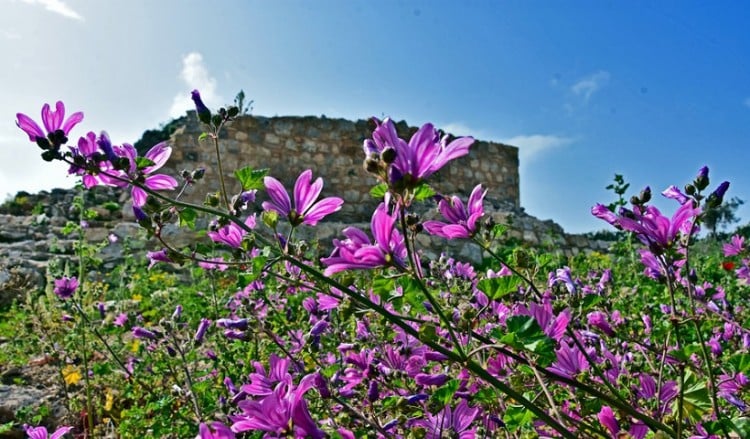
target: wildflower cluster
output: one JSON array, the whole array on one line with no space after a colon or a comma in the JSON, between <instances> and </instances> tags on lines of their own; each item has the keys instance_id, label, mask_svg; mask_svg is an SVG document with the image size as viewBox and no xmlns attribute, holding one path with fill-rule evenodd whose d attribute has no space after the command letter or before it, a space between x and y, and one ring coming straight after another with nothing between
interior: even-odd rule
<instances>
[{"instance_id":1,"label":"wildflower cluster","mask_svg":"<svg viewBox=\"0 0 750 439\"><path fill-rule=\"evenodd\" d=\"M472 137L451 138L426 123L408 139L401 139L391 119L375 120L372 137L364 141L364 168L380 182L371 192L378 200L368 231L352 226L344 228L326 256L295 236L298 228L313 227L342 208L343 198L323 195L324 182L309 169L301 170L290 195L283 183L263 170L243 169L235 173L242 190L227 194L223 169L219 169L221 192L207 195L205 205L190 204L162 192L200 183L205 170L183 171L181 181L158 172L171 156L169 143L158 143L142 156L129 144L114 145L106 134L88 133L63 153L69 132L84 118L80 112L63 122L64 106L59 102L54 113L47 104L42 111L44 130L22 113L16 122L43 151L44 159L65 160L86 189L101 185L129 189L136 220L159 241L159 249L147 253L150 277L160 286L135 294L132 283L122 284L131 298L111 305L87 303L95 292L81 265L78 276L57 276L52 291L72 315L65 319L81 337L91 333L127 383L129 392L153 402L142 413L132 399L120 413L139 413L141 420L155 410L188 421L189 435L205 438L266 437L429 437L601 437L605 438L724 437L747 432L750 338L741 294L750 278L750 257L743 237L735 236L724 248L726 262L737 266L731 286L715 276L702 277L689 252L705 210L721 204L729 183L724 182L706 196L709 183L707 167L682 191L673 186L662 193L679 204L671 218L652 205L649 187L616 212L599 203L591 213L635 237L645 276L623 273L629 257L586 255L561 261L529 249L502 249L494 239L502 234L482 206L489 189L475 181L467 198L438 192L429 185L434 174L470 152ZM443 254L432 259L420 245L425 235L477 245L489 257L481 267ZM195 90L191 95L222 167L218 131L240 113L237 106L211 113ZM164 288L158 266L190 263L196 265L185 288ZM161 233L166 225L201 228L205 236L189 246L177 246ZM107 390L103 411L87 406L85 432L114 412L114 392ZM140 302L173 307L169 318L145 308ZM104 369L85 366L87 385ZM47 437L47 431L27 427L29 437ZM167 423L158 431L167 436L177 427ZM123 430L134 425L120 417ZM59 437L70 430L60 429L51 436Z\"/></svg>"}]
</instances>

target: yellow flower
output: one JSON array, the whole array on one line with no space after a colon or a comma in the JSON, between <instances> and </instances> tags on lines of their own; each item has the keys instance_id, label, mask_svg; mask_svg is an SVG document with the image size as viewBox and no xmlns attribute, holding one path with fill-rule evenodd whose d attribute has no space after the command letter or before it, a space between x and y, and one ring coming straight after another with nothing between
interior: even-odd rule
<instances>
[{"instance_id":1,"label":"yellow flower","mask_svg":"<svg viewBox=\"0 0 750 439\"><path fill-rule=\"evenodd\" d=\"M78 384L83 377L80 371L75 366L71 365L67 365L62 369L62 373L66 384L69 385L74 385Z\"/></svg>"},{"instance_id":2,"label":"yellow flower","mask_svg":"<svg viewBox=\"0 0 750 439\"><path fill-rule=\"evenodd\" d=\"M114 400L114 396L111 390L112 389L107 389L106 397L105 401L104 408L105 411L109 411L112 409Z\"/></svg>"}]
</instances>

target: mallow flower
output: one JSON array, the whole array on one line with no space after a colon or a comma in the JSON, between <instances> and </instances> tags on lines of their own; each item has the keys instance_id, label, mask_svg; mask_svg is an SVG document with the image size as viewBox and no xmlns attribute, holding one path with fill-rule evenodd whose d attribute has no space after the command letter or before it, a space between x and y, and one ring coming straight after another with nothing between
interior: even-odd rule
<instances>
[{"instance_id":1,"label":"mallow flower","mask_svg":"<svg viewBox=\"0 0 750 439\"><path fill-rule=\"evenodd\" d=\"M42 426L35 427L27 425L24 425L24 429L29 439L58 439L63 437L67 433L71 431L74 428L70 426L64 426L59 428L53 433L49 435L46 427Z\"/></svg>"},{"instance_id":2,"label":"mallow flower","mask_svg":"<svg viewBox=\"0 0 750 439\"><path fill-rule=\"evenodd\" d=\"M397 217L388 213L385 203L381 203L374 213L371 220L371 229L375 240L374 244L370 239L367 234L357 228L351 227L344 229L343 234L348 238L343 240L333 239L334 249L330 256L321 260L327 267L323 273L328 276L344 270L357 269L369 269L378 267L395 266L404 268L407 255L404 238L395 227Z\"/></svg>"},{"instance_id":3,"label":"mallow flower","mask_svg":"<svg viewBox=\"0 0 750 439\"><path fill-rule=\"evenodd\" d=\"M207 233L212 241L223 243L233 248L241 248L243 237L248 233L232 221L229 224L215 231L211 231ZM254 213L253 215L248 216L244 222L247 227L254 229L256 225L256 217Z\"/></svg>"},{"instance_id":4,"label":"mallow flower","mask_svg":"<svg viewBox=\"0 0 750 439\"><path fill-rule=\"evenodd\" d=\"M381 121L373 117L376 127L371 138L364 141L364 150L367 157L374 155L381 156L384 151L391 151L396 155L388 172L392 183L404 179L415 182L425 179L442 168L451 160L468 154L470 146L474 143L473 137L461 137L448 142L449 136L440 137L439 133L430 122L423 125L411 138L408 143L402 139L398 137L394 123L389 117Z\"/></svg>"},{"instance_id":5,"label":"mallow flower","mask_svg":"<svg viewBox=\"0 0 750 439\"><path fill-rule=\"evenodd\" d=\"M74 294L78 287L79 283L76 277L69 277L65 276L59 279L55 279L54 284L54 288L53 292L59 297L64 300L70 298Z\"/></svg>"},{"instance_id":6,"label":"mallow flower","mask_svg":"<svg viewBox=\"0 0 750 439\"><path fill-rule=\"evenodd\" d=\"M129 167L127 171L127 176L134 181L138 181L151 190L173 190L179 185L176 179L170 176L163 174L154 174L154 172L164 166L171 154L172 149L167 142L160 142L149 150L144 157L154 163L139 169L137 165L137 151L131 144L124 144L118 147L114 147L115 154L121 157L126 157L129 161ZM133 185L131 191L133 206L139 208L145 205L148 194L141 188ZM128 184L120 181L110 180L114 185L122 187Z\"/></svg>"},{"instance_id":7,"label":"mallow flower","mask_svg":"<svg viewBox=\"0 0 750 439\"><path fill-rule=\"evenodd\" d=\"M55 110L51 110L50 105L45 103L41 111L41 115L46 134L37 123L28 116L22 113L17 113L17 126L25 132L29 136L29 140L36 143L47 138L48 134L53 134L60 129L66 137L73 127L83 120L83 112L78 112L74 113L65 120L65 107L62 101L56 101Z\"/></svg>"},{"instance_id":8,"label":"mallow flower","mask_svg":"<svg viewBox=\"0 0 750 439\"><path fill-rule=\"evenodd\" d=\"M294 200L293 206L287 191L281 182L270 176L264 177L264 184L271 201L262 202L263 208L267 211L274 211L287 217L292 226L303 224L314 226L324 217L339 210L343 203L343 199L336 197L328 197L317 201L323 187L323 181L320 177L311 183L312 177L312 171L308 169L300 174L295 183L293 196Z\"/></svg>"},{"instance_id":9,"label":"mallow flower","mask_svg":"<svg viewBox=\"0 0 750 439\"><path fill-rule=\"evenodd\" d=\"M439 203L438 208L442 215L448 222L434 221L427 221L423 223L424 228L431 234L443 237L448 239L465 238L472 238L477 231L479 219L484 215L483 200L488 190L482 190L481 184L474 188L468 200L467 205L457 196L442 199Z\"/></svg>"}]
</instances>

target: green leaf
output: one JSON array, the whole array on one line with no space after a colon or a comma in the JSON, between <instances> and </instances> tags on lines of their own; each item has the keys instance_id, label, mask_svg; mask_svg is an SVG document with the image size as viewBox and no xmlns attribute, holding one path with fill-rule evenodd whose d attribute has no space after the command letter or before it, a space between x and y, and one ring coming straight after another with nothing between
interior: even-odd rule
<instances>
[{"instance_id":1,"label":"green leaf","mask_svg":"<svg viewBox=\"0 0 750 439\"><path fill-rule=\"evenodd\" d=\"M191 208L186 208L179 211L179 217L180 221L179 222L181 227L187 227L191 229L195 229L195 223L197 216L197 212Z\"/></svg>"},{"instance_id":2,"label":"green leaf","mask_svg":"<svg viewBox=\"0 0 750 439\"><path fill-rule=\"evenodd\" d=\"M417 201L422 201L435 195L436 193L429 185L423 182L418 185L414 190L414 199Z\"/></svg>"},{"instance_id":3,"label":"green leaf","mask_svg":"<svg viewBox=\"0 0 750 439\"><path fill-rule=\"evenodd\" d=\"M378 276L373 279L372 284L372 289L374 293L378 294L383 300L388 301L392 294L395 290L395 281L393 278L389 278L382 276Z\"/></svg>"},{"instance_id":4,"label":"green leaf","mask_svg":"<svg viewBox=\"0 0 750 439\"><path fill-rule=\"evenodd\" d=\"M711 409L711 402L708 389L705 382L696 377L691 371L687 371L685 376L684 387L683 415L693 422L698 422L702 419L703 415ZM673 404L674 411L677 412L677 399Z\"/></svg>"},{"instance_id":5,"label":"green leaf","mask_svg":"<svg viewBox=\"0 0 750 439\"><path fill-rule=\"evenodd\" d=\"M136 166L138 170L141 170L147 167L156 165L154 164L156 163L146 157L140 156L136 158Z\"/></svg>"},{"instance_id":6,"label":"green leaf","mask_svg":"<svg viewBox=\"0 0 750 439\"><path fill-rule=\"evenodd\" d=\"M506 321L507 333L499 340L502 342L518 349L524 349L533 352L539 356L539 365L546 366L552 363L555 358L554 348L556 343L544 333L534 317L519 315L510 317Z\"/></svg>"},{"instance_id":7,"label":"green leaf","mask_svg":"<svg viewBox=\"0 0 750 439\"><path fill-rule=\"evenodd\" d=\"M517 431L530 424L535 418L534 414L529 410L521 406L509 405L506 409L503 417L503 421L505 424L507 429L512 433Z\"/></svg>"},{"instance_id":8,"label":"green leaf","mask_svg":"<svg viewBox=\"0 0 750 439\"><path fill-rule=\"evenodd\" d=\"M507 232L508 228L506 225L500 224L495 224L492 229L492 235L494 238L498 238Z\"/></svg>"},{"instance_id":9,"label":"green leaf","mask_svg":"<svg viewBox=\"0 0 750 439\"><path fill-rule=\"evenodd\" d=\"M203 132L199 135L198 140L201 141L205 139L208 138L208 134L207 132Z\"/></svg>"},{"instance_id":10,"label":"green leaf","mask_svg":"<svg viewBox=\"0 0 750 439\"><path fill-rule=\"evenodd\" d=\"M513 292L517 291L518 287L523 281L520 277L514 275L512 276L507 276L492 278L487 278L478 282L477 287L480 291L484 292L487 296L493 300L497 300Z\"/></svg>"},{"instance_id":11,"label":"green leaf","mask_svg":"<svg viewBox=\"0 0 750 439\"><path fill-rule=\"evenodd\" d=\"M263 179L268 173L269 169L265 168L256 170L249 166L248 166L235 171L234 175L240 182L244 191L264 188Z\"/></svg>"},{"instance_id":12,"label":"green leaf","mask_svg":"<svg viewBox=\"0 0 750 439\"><path fill-rule=\"evenodd\" d=\"M370 195L374 198L378 199L382 199L388 191L388 187L385 183L381 183L371 188L370 193Z\"/></svg>"},{"instance_id":13,"label":"green leaf","mask_svg":"<svg viewBox=\"0 0 750 439\"><path fill-rule=\"evenodd\" d=\"M737 354L733 356L729 359L729 363L734 367L736 372L741 373L747 374L750 370L750 354L746 353L740 353L742 354Z\"/></svg>"},{"instance_id":14,"label":"green leaf","mask_svg":"<svg viewBox=\"0 0 750 439\"><path fill-rule=\"evenodd\" d=\"M583 297L582 304L582 306L584 310L589 310L589 309L603 301L603 297L599 295L595 294L588 294Z\"/></svg>"},{"instance_id":15,"label":"green leaf","mask_svg":"<svg viewBox=\"0 0 750 439\"><path fill-rule=\"evenodd\" d=\"M450 403L453 399L460 385L460 380L454 379L449 381L444 385L438 389L431 395L430 400L435 403L440 407L444 407Z\"/></svg>"}]
</instances>

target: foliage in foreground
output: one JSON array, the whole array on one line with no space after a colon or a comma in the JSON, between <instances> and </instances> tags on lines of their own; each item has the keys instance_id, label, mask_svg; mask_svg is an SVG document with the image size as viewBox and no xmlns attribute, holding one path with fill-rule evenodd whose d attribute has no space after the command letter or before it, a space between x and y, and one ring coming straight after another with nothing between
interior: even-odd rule
<instances>
[{"instance_id":1,"label":"foliage in foreground","mask_svg":"<svg viewBox=\"0 0 750 439\"><path fill-rule=\"evenodd\" d=\"M391 120L377 121L372 138L365 141L365 170L381 182L371 192L383 201L373 213L370 232L346 227L327 257L294 236L299 227L314 227L322 218L337 211L345 200L335 197L318 200L323 182L308 170L301 173L290 197L283 185L263 170L243 169L234 172L244 191L233 196L223 189L197 206L164 195L164 191L199 184L204 170L187 170L178 178L156 173L168 159L172 148L160 142L142 156L130 145L113 145L106 134L89 133L67 152L61 149L82 114L64 120L64 107L59 102L56 112L43 108L44 129L21 113L17 123L42 150L44 160L65 160L87 189L101 184L131 189L138 224L164 248L148 254L148 267L131 257L108 276L95 281L96 248L80 240L77 266L52 266L48 291L31 295L23 306L42 350L59 366L70 412L81 415L71 434L101 437L114 429L121 437L339 437L488 437L721 438L750 436L747 404L750 338L747 304L750 254L742 236L736 236L719 251L694 253L693 244L705 211L722 205L728 182L711 189L706 167L682 191L673 186L663 193L678 205L670 218L651 205L648 187L627 204L619 190L620 202L595 206L591 212L622 232L611 254L580 255L570 260L529 249L503 247L503 227L484 217L484 187L477 185L467 200L436 194L428 178L453 159L467 154L473 139L443 137L427 123L409 141L398 138ZM489 258L482 268L445 256L427 261L414 238L422 232L479 246ZM219 130L240 112L237 106L211 113L194 91L197 112L220 159ZM212 218L210 228L188 248L174 248L160 233L166 223L194 229L198 216ZM413 205L439 200L434 220L411 214ZM161 271L169 265L183 265L183 275ZM266 202L256 203L257 190L265 190Z\"/></svg>"}]
</instances>

